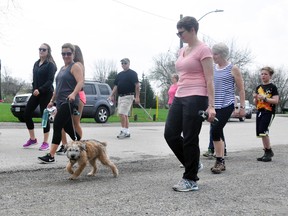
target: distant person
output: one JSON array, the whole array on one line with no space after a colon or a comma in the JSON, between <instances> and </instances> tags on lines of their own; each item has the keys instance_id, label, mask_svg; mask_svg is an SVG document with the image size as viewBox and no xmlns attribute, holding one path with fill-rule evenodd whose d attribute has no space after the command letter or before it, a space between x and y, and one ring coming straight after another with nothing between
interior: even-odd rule
<instances>
[{"instance_id":1,"label":"distant person","mask_svg":"<svg viewBox=\"0 0 288 216\"><path fill-rule=\"evenodd\" d=\"M172 83L168 91L168 107L170 108L172 104L174 98L178 87L177 83L179 79L179 76L177 74L173 74L171 78Z\"/></svg>"},{"instance_id":2,"label":"distant person","mask_svg":"<svg viewBox=\"0 0 288 216\"><path fill-rule=\"evenodd\" d=\"M80 137L83 137L82 128L80 124L81 120L81 118L84 106L86 103L86 97L83 87L79 93L80 102L79 100L78 112L75 112L73 115L73 121L75 126L75 130L76 130ZM79 65L82 69L84 77L85 77L84 59L83 56L82 52L79 46L78 45L74 45L75 49L74 62ZM62 131L62 143L56 153L56 154L60 155L64 154L64 145L68 143L66 135L66 133L63 128Z\"/></svg>"},{"instance_id":3,"label":"distant person","mask_svg":"<svg viewBox=\"0 0 288 216\"><path fill-rule=\"evenodd\" d=\"M199 179L198 172L200 152L199 145L199 135L202 125L202 117L198 114L200 110L208 111L208 121L213 121L216 113L214 107L213 63L211 49L204 43L198 39L197 34L199 25L197 20L194 17L186 16L177 23L178 36L183 42L189 45L180 49L175 66L176 71L179 76L178 86L173 103L169 110L164 132L164 136L167 143L177 158L184 166L184 172L179 182L172 187L175 191L185 192L198 190L198 186L197 182Z\"/></svg>"},{"instance_id":4,"label":"distant person","mask_svg":"<svg viewBox=\"0 0 288 216\"><path fill-rule=\"evenodd\" d=\"M121 123L121 127L120 134L116 137L119 139L129 138L130 136L129 125L129 119L128 114L131 108L134 98L136 104L140 104L140 97L139 99L140 91L140 87L137 73L134 71L130 69L130 60L127 58L125 58L120 61L122 66L123 70L122 72L118 73L114 82L114 86L111 94L108 99L112 101L114 100L114 96L118 93L118 112L120 119Z\"/></svg>"},{"instance_id":5,"label":"distant person","mask_svg":"<svg viewBox=\"0 0 288 216\"><path fill-rule=\"evenodd\" d=\"M54 119L53 128L53 135L51 148L49 153L44 156L37 158L43 163L51 163L55 162L55 154L59 145L61 141L62 134L62 130L64 127L65 132L69 134L70 138L73 140L80 140L81 137L75 129L72 122L72 115L74 111L78 111L79 101L79 93L83 87L84 81L84 72L82 67L78 64L73 61L75 53L75 48L73 44L69 43L65 43L62 47L62 57L64 61L64 66L61 68L56 77L56 87L50 102L48 105L48 108L53 106L54 102L56 102L57 112Z\"/></svg>"},{"instance_id":6,"label":"distant person","mask_svg":"<svg viewBox=\"0 0 288 216\"><path fill-rule=\"evenodd\" d=\"M43 115L43 111L47 106L53 94L54 89L53 84L55 73L57 70L57 68L51 53L51 48L47 43L42 43L39 49L39 60L36 61L33 68L32 94L28 102L24 113L24 117L27 129L28 129L30 138L22 147L26 148L37 144L37 140L35 136L33 117L33 113L39 104L40 108L41 116ZM44 151L49 149L48 139L49 137L50 123L48 119L47 126L43 130L44 135L44 139L39 149L39 150Z\"/></svg>"},{"instance_id":7,"label":"distant person","mask_svg":"<svg viewBox=\"0 0 288 216\"><path fill-rule=\"evenodd\" d=\"M231 115L234 109L235 97L235 83L238 90L240 98L240 109L239 116L241 117L245 116L245 92L243 79L239 68L231 63L227 61L229 54L229 49L226 44L222 43L217 43L212 47L212 51L214 63L214 77L215 99L215 103L216 117L218 120L218 124L211 124L211 134L213 141L215 151L215 155L216 159L215 164L211 169L212 173L219 174L226 170L224 155L225 150L224 139L224 132L223 130Z\"/></svg>"},{"instance_id":8,"label":"distant person","mask_svg":"<svg viewBox=\"0 0 288 216\"><path fill-rule=\"evenodd\" d=\"M256 133L257 137L262 138L262 141L264 149L264 156L257 158L257 161L268 162L272 161L274 154L272 150L269 135L269 129L275 116L276 105L279 101L279 96L277 88L271 81L272 75L274 74L274 70L270 67L263 67L261 70L261 76L262 84L257 87L255 92L253 95L255 104L257 109L256 122Z\"/></svg>"}]
</instances>

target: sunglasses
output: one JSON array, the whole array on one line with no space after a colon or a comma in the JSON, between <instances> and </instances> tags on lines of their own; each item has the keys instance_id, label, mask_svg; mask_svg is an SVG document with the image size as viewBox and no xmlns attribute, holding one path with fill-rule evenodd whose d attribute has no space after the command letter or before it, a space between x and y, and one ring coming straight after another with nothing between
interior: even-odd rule
<instances>
[{"instance_id":1,"label":"sunglasses","mask_svg":"<svg viewBox=\"0 0 288 216\"><path fill-rule=\"evenodd\" d=\"M186 30L182 31L181 31L175 34L179 37L183 36L182 35Z\"/></svg>"},{"instance_id":2,"label":"sunglasses","mask_svg":"<svg viewBox=\"0 0 288 216\"><path fill-rule=\"evenodd\" d=\"M72 54L72 52L63 52L60 54L64 57L66 56L70 57Z\"/></svg>"},{"instance_id":3,"label":"sunglasses","mask_svg":"<svg viewBox=\"0 0 288 216\"><path fill-rule=\"evenodd\" d=\"M42 52L40 51L45 52L48 50L45 48L39 48L39 52Z\"/></svg>"},{"instance_id":4,"label":"sunglasses","mask_svg":"<svg viewBox=\"0 0 288 216\"><path fill-rule=\"evenodd\" d=\"M123 65L127 65L129 63L125 62L120 63Z\"/></svg>"}]
</instances>

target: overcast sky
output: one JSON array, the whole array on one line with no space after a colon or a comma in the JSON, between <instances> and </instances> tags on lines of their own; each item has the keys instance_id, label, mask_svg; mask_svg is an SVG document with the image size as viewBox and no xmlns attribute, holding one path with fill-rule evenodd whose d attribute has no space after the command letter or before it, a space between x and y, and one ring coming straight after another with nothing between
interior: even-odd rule
<instances>
[{"instance_id":1,"label":"overcast sky","mask_svg":"<svg viewBox=\"0 0 288 216\"><path fill-rule=\"evenodd\" d=\"M176 24L180 17L180 14L192 16L198 19L208 12L218 9L225 10L221 13L212 13L206 16L200 21L199 38L202 39L204 34L216 42L225 42L234 40L239 48L249 48L255 57L254 64L259 67L269 65L274 67L287 66L288 14L288 0L282 0L204 0L118 0L39 0L14 0L17 8L13 8L11 4L7 5L8 0L1 0L0 7L1 11L8 9L8 14L0 14L0 58L2 62L2 72L4 67L9 69L10 75L31 82L33 64L39 58L38 49L42 42L48 43L52 48L52 54L57 63L58 69L64 64L61 55L61 47L64 43L69 42L80 46L84 55L86 70L86 77L92 78L91 72L96 61L100 59L113 60L117 65L117 70L121 71L120 60L125 57L131 58L131 68L135 70L140 78L142 73L148 74L153 65L153 57L169 51L174 52L179 46L179 39L176 35Z\"/></svg>"}]
</instances>

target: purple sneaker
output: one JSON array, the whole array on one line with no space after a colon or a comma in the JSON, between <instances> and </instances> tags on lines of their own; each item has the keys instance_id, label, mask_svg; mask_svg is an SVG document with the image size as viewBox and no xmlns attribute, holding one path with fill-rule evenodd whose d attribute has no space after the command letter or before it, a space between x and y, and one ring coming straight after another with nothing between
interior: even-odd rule
<instances>
[{"instance_id":1,"label":"purple sneaker","mask_svg":"<svg viewBox=\"0 0 288 216\"><path fill-rule=\"evenodd\" d=\"M40 151L44 151L49 150L49 144L45 142L43 142L39 149Z\"/></svg>"},{"instance_id":2,"label":"purple sneaker","mask_svg":"<svg viewBox=\"0 0 288 216\"><path fill-rule=\"evenodd\" d=\"M30 139L26 142L27 143L22 146L25 148L27 148L33 145L39 144L37 143L37 139L33 140Z\"/></svg>"}]
</instances>

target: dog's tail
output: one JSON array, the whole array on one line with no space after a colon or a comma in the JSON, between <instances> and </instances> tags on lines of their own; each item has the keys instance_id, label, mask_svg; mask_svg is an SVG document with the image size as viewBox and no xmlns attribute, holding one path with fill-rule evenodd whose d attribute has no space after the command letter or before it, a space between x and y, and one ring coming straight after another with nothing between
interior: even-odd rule
<instances>
[{"instance_id":1,"label":"dog's tail","mask_svg":"<svg viewBox=\"0 0 288 216\"><path fill-rule=\"evenodd\" d=\"M106 142L102 142L98 141L99 143L105 147L107 146L107 143Z\"/></svg>"}]
</instances>

